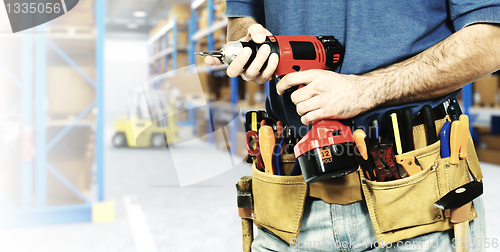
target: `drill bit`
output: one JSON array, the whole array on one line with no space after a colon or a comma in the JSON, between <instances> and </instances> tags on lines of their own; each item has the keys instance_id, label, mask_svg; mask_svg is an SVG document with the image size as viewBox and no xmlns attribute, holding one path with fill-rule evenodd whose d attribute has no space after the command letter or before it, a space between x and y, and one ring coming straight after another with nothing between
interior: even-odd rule
<instances>
[{"instance_id":1,"label":"drill bit","mask_svg":"<svg viewBox=\"0 0 500 252\"><path fill-rule=\"evenodd\" d=\"M204 56L210 56L217 57L221 58L223 56L221 52L219 51L203 51L195 53L195 55Z\"/></svg>"}]
</instances>

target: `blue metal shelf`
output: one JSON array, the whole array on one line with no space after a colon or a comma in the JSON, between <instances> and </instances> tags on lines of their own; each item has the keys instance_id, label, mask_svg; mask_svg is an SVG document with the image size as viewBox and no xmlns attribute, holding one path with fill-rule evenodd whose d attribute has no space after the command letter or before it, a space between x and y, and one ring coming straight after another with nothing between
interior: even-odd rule
<instances>
[{"instance_id":1,"label":"blue metal shelf","mask_svg":"<svg viewBox=\"0 0 500 252\"><path fill-rule=\"evenodd\" d=\"M194 52L196 43L202 38L207 38L207 50L211 51L214 50L214 39L212 33L220 29L223 29L227 27L227 20L214 22L214 11L213 0L194 0L191 4L191 17L189 23L189 50L188 48L190 64L191 65L196 63ZM208 10L208 27L203 30L198 30L197 25L197 9L203 6L205 3ZM230 78L231 102L233 105L237 105L238 101L238 78ZM236 146L236 134L237 132L236 125L232 124L230 130L231 146ZM209 109L209 117L210 123L208 123L208 132L213 132L213 119L211 111ZM205 68L198 68L197 71L206 71L211 72L215 69L211 67ZM208 142L213 142L213 134L208 134ZM236 147L231 148L233 154L235 154ZM212 101L208 99L207 103L210 105Z\"/></svg>"},{"instance_id":2,"label":"blue metal shelf","mask_svg":"<svg viewBox=\"0 0 500 252\"><path fill-rule=\"evenodd\" d=\"M35 134L34 143L36 150L36 156L28 151L30 146L23 146L23 157L21 161L21 206L16 205L4 196L0 196L0 200L7 203L12 209L0 212L0 226L18 226L90 221L92 220L92 202L69 181L47 162L47 152L59 141L92 109L96 107L98 111L95 126L95 149L96 187L97 191L96 202L104 202L104 75L103 57L105 28L105 0L95 0L95 24L97 32L95 57L96 79L90 78L67 54L45 35L46 24L33 28L38 31L36 35L24 34L22 40L22 79L19 83L22 89L22 121L22 136L24 140L32 139ZM89 104L72 122L65 126L61 132L49 142L47 142L47 126L45 105L46 101L47 69L47 46L55 51L63 60L83 77L96 90L96 99ZM51 173L62 183L86 203L84 205L52 206L47 206L47 173ZM33 52L33 42L35 38L34 50ZM33 62L35 67L33 77Z\"/></svg>"},{"instance_id":3,"label":"blue metal shelf","mask_svg":"<svg viewBox=\"0 0 500 252\"><path fill-rule=\"evenodd\" d=\"M153 78L159 75L164 74L170 71L174 71L178 68L177 64L178 54L180 50L184 51L184 49L180 49L178 42L178 35L181 30L189 28L178 22L176 17L174 16L171 21L166 24L159 29L155 34L151 36L147 43L148 48L150 71L150 77ZM160 64L157 63L158 60L163 60L164 65L164 69L160 69ZM172 34L172 41L173 42L169 43L168 34L170 31ZM168 63L170 59L172 63L172 69L168 69ZM188 45L184 45L180 48L188 48ZM155 53L155 45L157 45L158 50Z\"/></svg>"}]
</instances>

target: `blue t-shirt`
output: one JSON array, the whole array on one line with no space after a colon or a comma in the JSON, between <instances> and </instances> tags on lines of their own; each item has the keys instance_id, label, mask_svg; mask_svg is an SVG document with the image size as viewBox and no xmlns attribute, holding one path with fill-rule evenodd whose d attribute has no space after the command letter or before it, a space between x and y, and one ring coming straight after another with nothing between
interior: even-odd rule
<instances>
[{"instance_id":1,"label":"blue t-shirt","mask_svg":"<svg viewBox=\"0 0 500 252\"><path fill-rule=\"evenodd\" d=\"M476 23L500 23L500 0L425 0L411 1L391 0L379 1L359 0L355 1L339 0L319 0L311 1L281 0L226 0L226 16L231 17L251 16L262 24L274 35L308 35L312 36L327 35L334 35L345 48L345 54L342 66L335 71L345 74L362 74L404 60L413 56L443 40L454 32L468 25ZM276 93L275 85L276 79L270 83L269 93L266 102L266 108L269 114L292 126L299 127L303 126L288 92L281 96ZM425 103L435 107L448 98L456 96L459 90L448 95L423 102L415 103L392 107L378 108L357 116L348 121L344 120L344 124L367 127L369 120L376 117L382 123L382 117L387 110L411 106L414 116Z\"/></svg>"}]
</instances>

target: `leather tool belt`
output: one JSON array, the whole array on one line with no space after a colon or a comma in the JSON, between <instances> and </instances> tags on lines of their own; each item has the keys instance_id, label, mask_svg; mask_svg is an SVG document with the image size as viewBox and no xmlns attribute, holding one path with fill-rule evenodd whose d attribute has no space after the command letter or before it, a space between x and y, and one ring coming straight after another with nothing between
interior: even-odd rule
<instances>
[{"instance_id":1,"label":"leather tool belt","mask_svg":"<svg viewBox=\"0 0 500 252\"><path fill-rule=\"evenodd\" d=\"M412 127L413 138L415 149L405 154L417 157L421 171L411 176L395 180L382 182L367 179L364 173L360 169L346 176L310 184L304 182L302 175L290 176L281 176L265 173L257 169L254 162L252 169L253 219L258 228L266 228L287 242L299 235L306 197L318 198L328 203L347 204L365 199L376 237L379 242L387 241L394 242L433 232L447 230L453 228L453 224L443 210L432 206L435 202L454 189L470 182L472 177L475 181L482 181L483 177L471 137L468 135L467 158L459 160L458 164L450 164L450 157L442 158L440 153L441 145L440 140L430 145L426 145L426 133L423 123ZM293 154L280 156L280 163L284 170L292 170L296 160ZM443 112L443 117L435 121L436 132L440 132L442 127L450 117ZM469 221L478 216L473 205ZM438 114L440 109L434 109L434 113Z\"/></svg>"}]
</instances>

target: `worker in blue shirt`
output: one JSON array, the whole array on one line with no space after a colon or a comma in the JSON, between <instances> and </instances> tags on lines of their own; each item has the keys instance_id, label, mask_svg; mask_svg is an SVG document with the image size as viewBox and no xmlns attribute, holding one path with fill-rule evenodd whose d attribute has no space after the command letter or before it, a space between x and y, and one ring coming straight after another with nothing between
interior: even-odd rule
<instances>
[{"instance_id":1,"label":"worker in blue shirt","mask_svg":"<svg viewBox=\"0 0 500 252\"><path fill-rule=\"evenodd\" d=\"M244 41L253 40L258 43L263 43L267 35L334 35L346 49L342 65L334 71L312 70L290 73L278 81L273 75L278 63L278 55L271 53L268 45L261 46L254 61L247 69L243 68L251 54L250 48L244 48L226 69L229 77L240 77L258 84L270 81L270 89L266 102L266 111L272 116L293 127L300 128L322 119L337 119L349 121L354 125L367 127L369 119L376 117L383 121L383 116L388 110L411 106L414 115L426 104L435 107L458 94L463 86L481 77L500 69L500 0L472 1L456 0L388 1L357 1L227 0L226 14L229 18L228 29L228 41L240 40ZM364 241L375 241L373 228L363 200L341 204L330 204L321 200L307 198L306 205L298 238L293 241L285 241L263 228L251 246L256 251L286 251L306 242L325 238L334 241L349 241L350 245ZM450 251L453 246L451 231L428 233L408 240L437 244L428 251ZM478 198L473 202L479 217L470 223L471 239L485 239L483 202ZM306 251L332 251L331 247L310 246ZM217 58L207 57L204 61L211 66L220 64ZM290 93L284 91L304 83L305 87ZM364 246L349 246L354 251L368 249ZM260 71L267 58L269 60L266 69ZM415 247L414 252L423 250Z\"/></svg>"}]
</instances>

